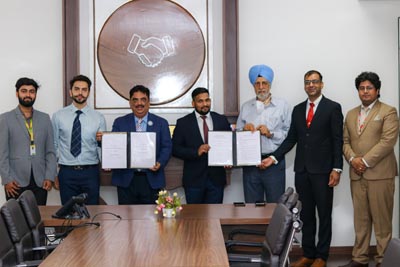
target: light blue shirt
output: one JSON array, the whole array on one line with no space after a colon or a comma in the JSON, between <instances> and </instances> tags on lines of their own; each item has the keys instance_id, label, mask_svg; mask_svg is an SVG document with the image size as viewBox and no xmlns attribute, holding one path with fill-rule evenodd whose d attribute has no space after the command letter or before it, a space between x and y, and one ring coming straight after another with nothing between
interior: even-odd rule
<instances>
[{"instance_id":1,"label":"light blue shirt","mask_svg":"<svg viewBox=\"0 0 400 267\"><path fill-rule=\"evenodd\" d=\"M86 106L80 111L84 112L79 117L81 124L81 134L82 142L81 153L76 158L70 153L71 138L73 123L76 116L76 112L77 108L72 104L53 114L52 120L54 135L54 142L59 164L72 166L75 165L89 165L98 164L101 158L101 151L96 140L96 133L106 131L106 124L104 116L100 112L96 111L88 106Z\"/></svg>"},{"instance_id":2,"label":"light blue shirt","mask_svg":"<svg viewBox=\"0 0 400 267\"><path fill-rule=\"evenodd\" d=\"M238 118L236 127L238 130L242 130L246 123L252 123L256 128L260 125L265 125L273 135L272 139L265 136L261 136L261 150L262 154L268 154L274 152L286 138L291 122L291 108L285 100L280 98L272 97L269 105L264 105L261 101L257 101L255 98L248 101L243 104Z\"/></svg>"}]
</instances>

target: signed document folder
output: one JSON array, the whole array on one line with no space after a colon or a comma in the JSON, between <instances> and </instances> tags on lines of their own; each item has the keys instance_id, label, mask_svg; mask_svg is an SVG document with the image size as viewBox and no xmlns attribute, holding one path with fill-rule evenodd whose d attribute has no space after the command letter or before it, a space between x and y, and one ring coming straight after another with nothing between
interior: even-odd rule
<instances>
[{"instance_id":1,"label":"signed document folder","mask_svg":"<svg viewBox=\"0 0 400 267\"><path fill-rule=\"evenodd\" d=\"M107 169L141 168L150 168L154 166L156 162L156 133L152 132L104 132L102 139L102 168Z\"/></svg>"},{"instance_id":2,"label":"signed document folder","mask_svg":"<svg viewBox=\"0 0 400 267\"><path fill-rule=\"evenodd\" d=\"M208 142L210 146L210 149L208 153L208 166L248 166L259 165L261 162L261 141L260 132L240 131L233 132L227 131L208 131Z\"/></svg>"}]
</instances>

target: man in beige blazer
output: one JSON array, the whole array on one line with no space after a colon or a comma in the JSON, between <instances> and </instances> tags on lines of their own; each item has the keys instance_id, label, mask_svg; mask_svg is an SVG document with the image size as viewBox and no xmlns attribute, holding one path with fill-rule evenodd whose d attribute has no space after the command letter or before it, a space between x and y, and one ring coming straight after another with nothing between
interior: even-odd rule
<instances>
[{"instance_id":1,"label":"man in beige blazer","mask_svg":"<svg viewBox=\"0 0 400 267\"><path fill-rule=\"evenodd\" d=\"M341 267L349 267L368 266L369 259L368 255L372 229L373 225L377 243L377 253L375 257L376 267L380 266L384 252L392 236L392 219L395 185L394 178L397 174L397 166L394 149L398 137L399 123L396 109L379 101L381 82L378 75L372 72L363 72L356 78L355 82L362 105L349 111L346 117L344 127L344 140L343 153L350 166L351 191L353 200L354 214L355 242L352 254L352 261Z\"/></svg>"}]
</instances>

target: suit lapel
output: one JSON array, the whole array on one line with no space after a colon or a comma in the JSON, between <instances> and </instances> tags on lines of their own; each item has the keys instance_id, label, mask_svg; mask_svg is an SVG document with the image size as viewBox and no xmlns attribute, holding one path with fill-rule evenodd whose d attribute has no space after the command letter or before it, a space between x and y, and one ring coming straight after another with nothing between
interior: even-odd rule
<instances>
[{"instance_id":1,"label":"suit lapel","mask_svg":"<svg viewBox=\"0 0 400 267\"><path fill-rule=\"evenodd\" d=\"M317 120L322 116L324 112L324 108L325 102L326 101L324 96L322 96L320 103L318 105L317 110L316 110L314 115L313 120ZM311 122L311 126L312 128L312 124Z\"/></svg>"},{"instance_id":2,"label":"suit lapel","mask_svg":"<svg viewBox=\"0 0 400 267\"><path fill-rule=\"evenodd\" d=\"M148 113L147 122L146 132L155 132L154 127L155 127L154 118L153 120L153 115L150 113Z\"/></svg>"},{"instance_id":3,"label":"suit lapel","mask_svg":"<svg viewBox=\"0 0 400 267\"><path fill-rule=\"evenodd\" d=\"M30 137L27 129L25 123L25 118L19 108L17 107L15 110L16 115L16 119L18 123L18 124L21 128L22 131L26 137L26 138L30 140ZM33 126L33 121L32 124Z\"/></svg>"},{"instance_id":4,"label":"suit lapel","mask_svg":"<svg viewBox=\"0 0 400 267\"><path fill-rule=\"evenodd\" d=\"M301 125L303 125L304 128L307 128L306 121L306 115L307 99L306 101L300 104L299 108L299 112L298 116L299 116L298 120L300 121Z\"/></svg>"},{"instance_id":5,"label":"suit lapel","mask_svg":"<svg viewBox=\"0 0 400 267\"><path fill-rule=\"evenodd\" d=\"M380 105L379 99L374 105L370 112L369 112L367 117L365 119L363 128L361 129L360 136L363 133L368 124L371 120L375 119L375 118L378 114L380 109L381 103ZM357 128L358 126L358 119L357 121Z\"/></svg>"},{"instance_id":6,"label":"suit lapel","mask_svg":"<svg viewBox=\"0 0 400 267\"><path fill-rule=\"evenodd\" d=\"M128 125L129 129L128 127L129 132L136 132L136 128L135 117L133 113L132 112L128 118L128 122L127 123L129 126Z\"/></svg>"},{"instance_id":7,"label":"suit lapel","mask_svg":"<svg viewBox=\"0 0 400 267\"><path fill-rule=\"evenodd\" d=\"M191 115L191 121L190 119L191 124L189 129L193 129L195 136L194 136L197 140L201 140L201 144L203 141L198 124L196 115L194 111L193 111Z\"/></svg>"}]
</instances>

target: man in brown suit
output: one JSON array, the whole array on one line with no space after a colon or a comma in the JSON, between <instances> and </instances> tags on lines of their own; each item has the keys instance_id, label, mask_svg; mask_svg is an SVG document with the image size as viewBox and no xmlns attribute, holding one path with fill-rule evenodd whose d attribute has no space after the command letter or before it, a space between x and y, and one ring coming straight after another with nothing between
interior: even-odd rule
<instances>
[{"instance_id":1,"label":"man in brown suit","mask_svg":"<svg viewBox=\"0 0 400 267\"><path fill-rule=\"evenodd\" d=\"M372 229L373 225L377 243L377 255L375 256L376 266L380 266L384 252L392 236L392 220L395 185L394 178L397 174L397 166L394 149L398 137L399 123L396 109L379 101L381 82L378 75L372 72L363 72L356 78L355 82L362 105L350 110L346 116L344 128L344 140L343 153L350 166L351 189L354 211L355 242L352 254L352 261L340 267L349 267L368 266L369 259L368 255Z\"/></svg>"}]
</instances>

